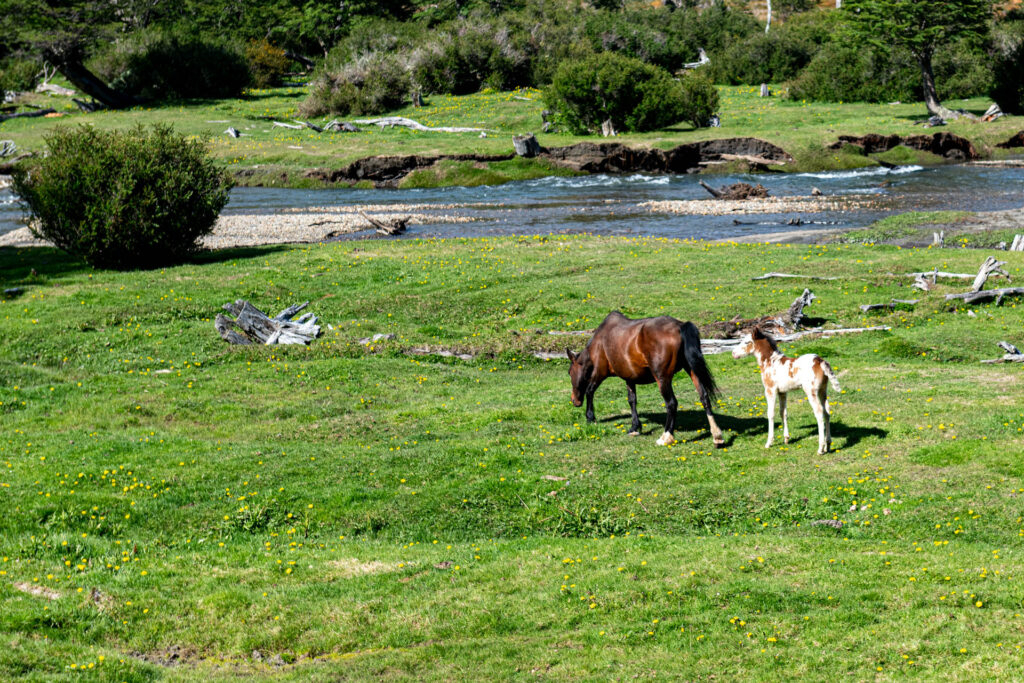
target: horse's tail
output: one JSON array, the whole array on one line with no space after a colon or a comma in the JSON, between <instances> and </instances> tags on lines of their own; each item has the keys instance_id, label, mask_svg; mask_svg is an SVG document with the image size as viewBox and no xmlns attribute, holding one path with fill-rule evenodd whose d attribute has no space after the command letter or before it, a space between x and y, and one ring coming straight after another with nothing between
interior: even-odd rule
<instances>
[{"instance_id":1,"label":"horse's tail","mask_svg":"<svg viewBox=\"0 0 1024 683\"><path fill-rule=\"evenodd\" d=\"M704 390L710 400L714 400L719 394L719 389L706 363L702 352L699 332L697 327L691 322L683 322L680 327L683 343L683 353L687 364L696 377L700 385ZM705 407L710 410L710 405Z\"/></svg>"},{"instance_id":2,"label":"horse's tail","mask_svg":"<svg viewBox=\"0 0 1024 683\"><path fill-rule=\"evenodd\" d=\"M827 361L822 360L821 363L822 370L833 389L837 392L841 392L841 387L837 375L830 365Z\"/></svg>"}]
</instances>

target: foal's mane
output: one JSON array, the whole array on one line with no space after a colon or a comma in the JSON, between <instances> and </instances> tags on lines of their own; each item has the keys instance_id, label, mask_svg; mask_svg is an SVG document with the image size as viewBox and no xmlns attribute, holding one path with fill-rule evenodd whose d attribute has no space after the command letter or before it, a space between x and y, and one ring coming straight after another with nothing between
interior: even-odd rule
<instances>
[{"instance_id":1,"label":"foal's mane","mask_svg":"<svg viewBox=\"0 0 1024 683\"><path fill-rule=\"evenodd\" d=\"M776 340L770 335L764 332L759 326L755 326L751 332L751 338L755 341L764 339L768 344L773 352L778 352L778 348Z\"/></svg>"}]
</instances>

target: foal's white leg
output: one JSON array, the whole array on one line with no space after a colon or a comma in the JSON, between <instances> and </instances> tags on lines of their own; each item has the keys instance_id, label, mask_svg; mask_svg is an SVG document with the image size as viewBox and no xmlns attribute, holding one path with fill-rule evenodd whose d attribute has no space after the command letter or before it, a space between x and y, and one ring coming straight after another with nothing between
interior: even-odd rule
<instances>
[{"instance_id":1,"label":"foal's white leg","mask_svg":"<svg viewBox=\"0 0 1024 683\"><path fill-rule=\"evenodd\" d=\"M766 389L765 394L767 403L766 414L768 421L768 436L765 448L769 448L772 446L774 438L774 425L775 403L777 395L775 391Z\"/></svg>"},{"instance_id":2,"label":"foal's white leg","mask_svg":"<svg viewBox=\"0 0 1024 683\"><path fill-rule=\"evenodd\" d=\"M823 384L819 391L820 400L824 407L823 416L825 427L825 434L826 452L831 449L831 445L832 441L831 436L831 428L830 424L831 420L831 415L830 406L827 397L827 384Z\"/></svg>"},{"instance_id":3,"label":"foal's white leg","mask_svg":"<svg viewBox=\"0 0 1024 683\"><path fill-rule=\"evenodd\" d=\"M806 392L813 411L817 421L819 440L818 454L823 454L827 452L824 416L824 405L816 391L812 390Z\"/></svg>"},{"instance_id":4,"label":"foal's white leg","mask_svg":"<svg viewBox=\"0 0 1024 683\"><path fill-rule=\"evenodd\" d=\"M784 436L784 443L789 444L788 418L787 403L787 393L779 392L779 403Z\"/></svg>"}]
</instances>

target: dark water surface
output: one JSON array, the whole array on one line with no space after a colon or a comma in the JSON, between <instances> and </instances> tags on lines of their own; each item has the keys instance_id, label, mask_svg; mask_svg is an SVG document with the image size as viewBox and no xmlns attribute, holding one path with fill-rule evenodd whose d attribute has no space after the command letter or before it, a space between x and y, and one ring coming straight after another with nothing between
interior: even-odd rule
<instances>
[{"instance_id":1,"label":"dark water surface","mask_svg":"<svg viewBox=\"0 0 1024 683\"><path fill-rule=\"evenodd\" d=\"M388 190L237 188L232 191L226 214L262 214L314 207L402 204L439 204L445 207L432 210L416 209L417 213L460 214L477 218L475 222L454 224L419 224L410 226L408 237L434 237L587 232L596 234L641 235L681 238L721 239L760 233L816 228L843 230L864 226L886 215L913 210L953 210L986 211L1024 207L1024 168L988 167L955 165L932 168L905 166L890 170L875 167L860 170L799 174L743 174L728 176L619 176L597 175L568 178L546 178L494 186ZM865 207L849 211L808 214L771 214L713 216L652 213L638 205L650 201L708 199L709 195L697 183L702 178L713 186L742 182L764 185L773 197L806 196L814 186L826 195L855 196L869 200ZM0 190L0 234L21 226L21 211L9 189ZM800 217L804 226L785 225L787 220Z\"/></svg>"}]
</instances>

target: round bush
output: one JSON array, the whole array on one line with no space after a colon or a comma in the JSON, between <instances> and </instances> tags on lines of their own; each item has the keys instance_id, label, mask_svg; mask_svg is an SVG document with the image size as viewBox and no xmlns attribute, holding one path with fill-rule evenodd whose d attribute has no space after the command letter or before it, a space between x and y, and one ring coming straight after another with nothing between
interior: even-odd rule
<instances>
[{"instance_id":1,"label":"round bush","mask_svg":"<svg viewBox=\"0 0 1024 683\"><path fill-rule=\"evenodd\" d=\"M231 182L227 174L212 163L204 144L175 133L171 127L156 125L149 129L140 127L127 131L97 131L90 127L57 128L46 137L49 155L15 171L13 189L26 204L34 220L31 225L34 234L98 267L128 270L169 265L184 261L201 249L198 240L211 232L217 216L226 203Z\"/></svg>"},{"instance_id":2,"label":"round bush","mask_svg":"<svg viewBox=\"0 0 1024 683\"><path fill-rule=\"evenodd\" d=\"M300 108L304 116L337 115L343 116L379 114L402 106L412 90L409 73L400 55L377 53L371 53L356 58L330 71L325 72L315 79L309 95Z\"/></svg>"},{"instance_id":3,"label":"round bush","mask_svg":"<svg viewBox=\"0 0 1024 683\"><path fill-rule=\"evenodd\" d=\"M558 68L551 85L545 92L545 102L575 134L583 134L599 130L604 121L610 120L617 131L648 131L666 127L684 118L686 101L682 86L665 71L636 59L611 53L600 53L582 60L565 62Z\"/></svg>"},{"instance_id":4,"label":"round bush","mask_svg":"<svg viewBox=\"0 0 1024 683\"><path fill-rule=\"evenodd\" d=\"M284 50L274 46L266 40L250 42L246 49L246 57L248 61L252 85L258 88L267 88L280 84L288 70L291 62L286 55Z\"/></svg>"},{"instance_id":5,"label":"round bush","mask_svg":"<svg viewBox=\"0 0 1024 683\"><path fill-rule=\"evenodd\" d=\"M697 128L707 127L710 119L719 108L719 97L718 90L707 76L695 71L684 75L681 81L683 97L683 106L681 118Z\"/></svg>"}]
</instances>

